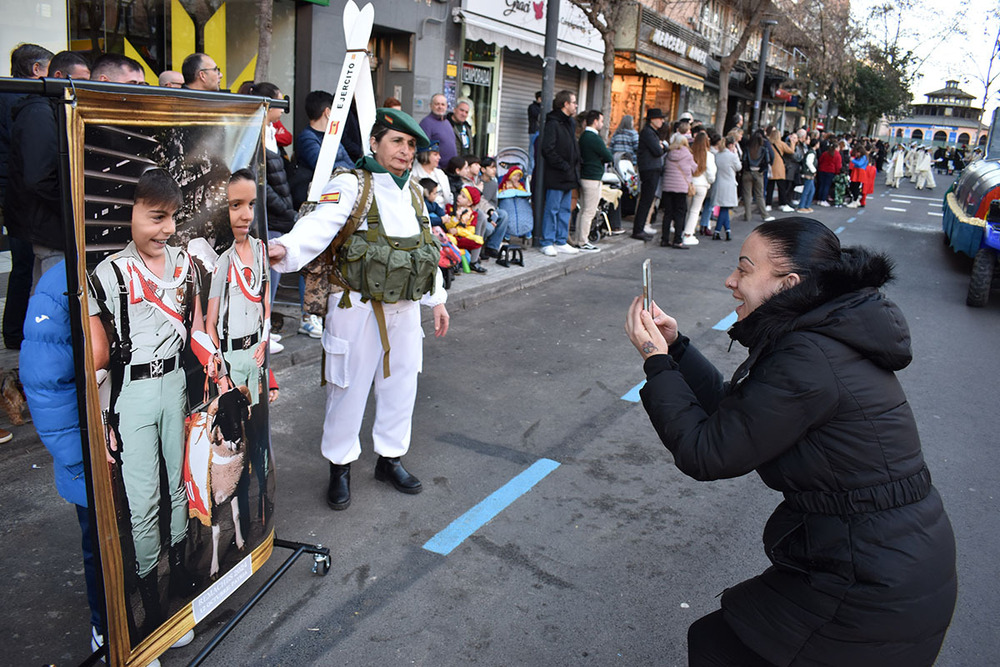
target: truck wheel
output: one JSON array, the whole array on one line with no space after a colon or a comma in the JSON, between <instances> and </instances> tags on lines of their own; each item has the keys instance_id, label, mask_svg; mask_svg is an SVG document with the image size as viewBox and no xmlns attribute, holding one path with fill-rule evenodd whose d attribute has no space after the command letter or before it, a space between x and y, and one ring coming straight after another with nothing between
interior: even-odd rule
<instances>
[{"instance_id":1,"label":"truck wheel","mask_svg":"<svg viewBox=\"0 0 1000 667\"><path fill-rule=\"evenodd\" d=\"M966 302L969 307L984 307L988 302L996 264L996 251L990 248L981 248L977 253L974 259Z\"/></svg>"}]
</instances>

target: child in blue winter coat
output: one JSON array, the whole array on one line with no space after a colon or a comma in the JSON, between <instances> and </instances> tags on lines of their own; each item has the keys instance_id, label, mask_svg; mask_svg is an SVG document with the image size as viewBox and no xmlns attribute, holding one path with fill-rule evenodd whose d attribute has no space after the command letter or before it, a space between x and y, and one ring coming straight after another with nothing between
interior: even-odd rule
<instances>
[{"instance_id":1,"label":"child in blue winter coat","mask_svg":"<svg viewBox=\"0 0 1000 667\"><path fill-rule=\"evenodd\" d=\"M91 532L82 454L72 338L70 325L65 262L64 260L43 274L29 302L20 357L20 377L36 430L52 457L56 489L62 498L74 505L81 530L84 569L88 602L91 612L92 646L95 650L103 641L106 624L103 596L97 585L97 578L91 544Z\"/></svg>"},{"instance_id":2,"label":"child in blue winter coat","mask_svg":"<svg viewBox=\"0 0 1000 667\"><path fill-rule=\"evenodd\" d=\"M77 397L75 363L69 312L66 268L64 260L44 273L29 301L20 356L20 377L35 427L43 444L52 456L56 489L61 497L74 505L81 530L81 542L91 628L91 649L97 651L103 644L107 625L103 592L99 588L92 546L93 531L88 506ZM107 349L97 345L94 351L96 368L108 366ZM173 648L189 644L195 636L190 630ZM99 326L92 317L89 326ZM158 666L158 660L150 664Z\"/></svg>"}]
</instances>

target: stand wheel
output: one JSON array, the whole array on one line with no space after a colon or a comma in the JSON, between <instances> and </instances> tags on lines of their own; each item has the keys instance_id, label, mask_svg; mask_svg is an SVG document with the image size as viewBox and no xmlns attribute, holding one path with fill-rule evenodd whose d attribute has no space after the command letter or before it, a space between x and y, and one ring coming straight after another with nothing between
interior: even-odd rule
<instances>
[{"instance_id":1,"label":"stand wheel","mask_svg":"<svg viewBox=\"0 0 1000 667\"><path fill-rule=\"evenodd\" d=\"M314 564L313 562L312 572L320 576L325 576L329 571L331 567L331 558L329 554L314 554Z\"/></svg>"}]
</instances>

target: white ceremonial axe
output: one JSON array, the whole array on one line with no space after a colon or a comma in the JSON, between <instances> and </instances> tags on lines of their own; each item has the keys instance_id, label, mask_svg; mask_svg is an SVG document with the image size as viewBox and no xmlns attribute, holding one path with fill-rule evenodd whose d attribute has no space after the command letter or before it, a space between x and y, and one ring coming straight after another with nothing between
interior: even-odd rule
<instances>
[{"instance_id":1,"label":"white ceremonial axe","mask_svg":"<svg viewBox=\"0 0 1000 667\"><path fill-rule=\"evenodd\" d=\"M367 50L374 19L374 8L370 2L360 10L353 0L347 0L343 15L343 22L346 45L346 55L337 85L333 93L334 98L328 123L308 193L307 202L317 202L332 173L352 100L356 103L363 147L367 146L370 129L374 122L376 109L369 58Z\"/></svg>"}]
</instances>

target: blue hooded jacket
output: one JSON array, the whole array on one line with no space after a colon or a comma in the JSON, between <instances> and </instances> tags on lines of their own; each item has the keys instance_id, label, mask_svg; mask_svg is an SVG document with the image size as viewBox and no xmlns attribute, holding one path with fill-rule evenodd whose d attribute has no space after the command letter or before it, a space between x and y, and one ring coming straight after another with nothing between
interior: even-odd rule
<instances>
[{"instance_id":1,"label":"blue hooded jacket","mask_svg":"<svg viewBox=\"0 0 1000 667\"><path fill-rule=\"evenodd\" d=\"M54 459L54 474L57 491L67 502L86 507L87 501L82 452L71 328L70 323L65 262L60 262L42 276L29 302L20 357L20 377L36 429L43 443Z\"/></svg>"}]
</instances>

